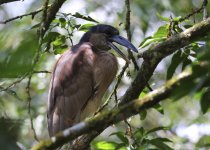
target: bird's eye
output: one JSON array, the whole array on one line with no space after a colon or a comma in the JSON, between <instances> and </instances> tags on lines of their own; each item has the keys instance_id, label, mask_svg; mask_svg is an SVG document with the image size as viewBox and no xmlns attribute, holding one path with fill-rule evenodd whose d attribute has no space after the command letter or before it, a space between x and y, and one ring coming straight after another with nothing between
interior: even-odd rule
<instances>
[{"instance_id":1,"label":"bird's eye","mask_svg":"<svg viewBox=\"0 0 210 150\"><path fill-rule=\"evenodd\" d=\"M106 35L109 37L113 36L109 33Z\"/></svg>"}]
</instances>

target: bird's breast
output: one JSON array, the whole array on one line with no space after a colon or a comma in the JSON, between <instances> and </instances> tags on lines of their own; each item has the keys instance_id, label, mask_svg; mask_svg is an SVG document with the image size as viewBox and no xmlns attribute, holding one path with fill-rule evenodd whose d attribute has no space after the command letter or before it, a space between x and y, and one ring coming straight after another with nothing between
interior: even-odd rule
<instances>
[{"instance_id":1,"label":"bird's breast","mask_svg":"<svg viewBox=\"0 0 210 150\"><path fill-rule=\"evenodd\" d=\"M102 51L98 53L97 52L94 66L94 71L93 69L94 75L94 80L97 88L101 90L99 91L97 91L102 93L106 91L106 90L113 80L115 78L118 68L116 57L112 54L106 51Z\"/></svg>"},{"instance_id":2,"label":"bird's breast","mask_svg":"<svg viewBox=\"0 0 210 150\"><path fill-rule=\"evenodd\" d=\"M83 111L82 111L80 120L82 120L88 116L92 115L99 107L101 103L103 96L114 79L117 73L118 67L117 61L115 56L112 54L108 52L104 51L101 51L95 54L95 60L93 66L94 79L94 83L95 87L94 86L95 91L94 94L88 102L86 106Z\"/></svg>"}]
</instances>

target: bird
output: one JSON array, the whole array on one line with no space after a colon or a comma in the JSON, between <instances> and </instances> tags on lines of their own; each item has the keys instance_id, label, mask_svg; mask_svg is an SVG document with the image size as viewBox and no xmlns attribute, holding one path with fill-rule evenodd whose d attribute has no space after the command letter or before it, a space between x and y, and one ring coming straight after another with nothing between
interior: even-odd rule
<instances>
[{"instance_id":1,"label":"bird","mask_svg":"<svg viewBox=\"0 0 210 150\"><path fill-rule=\"evenodd\" d=\"M135 52L138 52L134 45L125 38L119 35L119 30L114 27L110 25L103 24L99 24L93 26L89 28L87 32L83 35L78 44L74 45L71 49L66 51L62 55L57 61L53 70L51 77L47 103L48 132L50 137L54 136L55 134L80 122L94 114L94 113L99 107L104 94L114 79L117 73L118 69L118 65L117 60L114 54L109 51L111 49L115 50L123 59L129 63L129 59L112 43L116 43L130 49Z\"/></svg>"}]
</instances>

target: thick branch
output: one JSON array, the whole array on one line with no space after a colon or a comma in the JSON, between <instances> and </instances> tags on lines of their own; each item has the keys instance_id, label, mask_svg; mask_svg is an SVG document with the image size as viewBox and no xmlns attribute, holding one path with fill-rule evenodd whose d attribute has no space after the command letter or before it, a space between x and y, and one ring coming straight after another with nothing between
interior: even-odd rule
<instances>
[{"instance_id":1,"label":"thick branch","mask_svg":"<svg viewBox=\"0 0 210 150\"><path fill-rule=\"evenodd\" d=\"M1 0L0 2L0 6L1 5L5 3L8 3L17 1L21 1L19 0Z\"/></svg>"},{"instance_id":2,"label":"thick branch","mask_svg":"<svg viewBox=\"0 0 210 150\"><path fill-rule=\"evenodd\" d=\"M88 133L93 130L96 131L101 130L101 128L105 128L111 125L123 120L140 112L141 111L152 107L161 101L164 100L170 96L171 91L179 85L180 81L184 80L190 77L191 73L193 73L189 70L182 73L176 77L167 82L164 86L151 92L143 98L134 100L111 111L103 113L102 114L95 117L86 121L80 123L59 133L54 137L48 140L43 141L39 143L32 148L32 150L49 150L61 146L65 143L75 139L76 138L83 134Z\"/></svg>"},{"instance_id":3,"label":"thick branch","mask_svg":"<svg viewBox=\"0 0 210 150\"><path fill-rule=\"evenodd\" d=\"M50 25L51 21L52 22L56 15L58 11L66 0L55 0L49 9L48 8L46 19L45 17L45 21L44 21L40 31L41 32L41 36L43 37L45 33L48 29Z\"/></svg>"}]
</instances>

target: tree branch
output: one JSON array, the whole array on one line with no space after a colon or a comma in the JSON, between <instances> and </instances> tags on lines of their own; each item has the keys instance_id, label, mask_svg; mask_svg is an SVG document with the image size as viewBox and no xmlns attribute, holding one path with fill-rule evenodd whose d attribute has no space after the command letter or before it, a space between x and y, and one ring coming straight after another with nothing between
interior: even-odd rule
<instances>
[{"instance_id":1,"label":"tree branch","mask_svg":"<svg viewBox=\"0 0 210 150\"><path fill-rule=\"evenodd\" d=\"M93 130L96 132L97 131L102 129L100 128L105 128L111 125L123 120L140 112L141 111L152 107L161 101L162 101L169 97L171 92L176 88L178 87L180 82L190 77L192 73L192 71L191 70L187 70L175 77L170 80L163 86L153 91L148 94L143 98L134 100L129 103L126 104L119 107L108 112L103 113L86 121L80 123L59 133L55 136L48 140L45 140L39 143L32 148L32 150L49 150L61 146L65 143L75 139L76 138L83 134L88 133Z\"/></svg>"},{"instance_id":2,"label":"tree branch","mask_svg":"<svg viewBox=\"0 0 210 150\"><path fill-rule=\"evenodd\" d=\"M54 2L48 10L47 13L46 18L45 18L43 23L40 29L40 34L42 38L46 32L47 31L49 27L51 22L52 22L56 15L58 11L66 0L55 0Z\"/></svg>"},{"instance_id":3,"label":"tree branch","mask_svg":"<svg viewBox=\"0 0 210 150\"><path fill-rule=\"evenodd\" d=\"M127 35L128 40L131 41L131 38L132 34L131 36L130 23L130 12L131 14L130 5L130 0L125 0L126 12L126 17L125 28ZM139 70L139 67L133 55L133 54L130 49L128 49L129 59L131 59L134 65L135 70Z\"/></svg>"},{"instance_id":4,"label":"tree branch","mask_svg":"<svg viewBox=\"0 0 210 150\"><path fill-rule=\"evenodd\" d=\"M8 19L4 21L0 21L0 24L5 24L9 22L13 21L17 19L22 19L24 17L28 16L32 16L32 18L34 18L36 14L37 14L43 10L43 8L39 8L41 9L38 9L35 11L25 14L21 15Z\"/></svg>"},{"instance_id":5,"label":"tree branch","mask_svg":"<svg viewBox=\"0 0 210 150\"><path fill-rule=\"evenodd\" d=\"M181 48L186 46L192 42L196 41L200 39L201 40L205 35L210 34L210 18L207 19L197 24L196 24L190 28L184 31L183 32L169 38L167 40L156 45L151 47L146 51L138 55L139 57L143 57L145 59L144 60L140 69L137 75L132 83L126 92L121 101L120 104L124 104L133 99L136 99L142 91L151 77L156 67L160 61L169 55L173 53Z\"/></svg>"}]
</instances>

